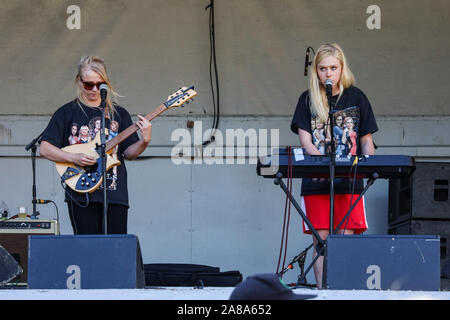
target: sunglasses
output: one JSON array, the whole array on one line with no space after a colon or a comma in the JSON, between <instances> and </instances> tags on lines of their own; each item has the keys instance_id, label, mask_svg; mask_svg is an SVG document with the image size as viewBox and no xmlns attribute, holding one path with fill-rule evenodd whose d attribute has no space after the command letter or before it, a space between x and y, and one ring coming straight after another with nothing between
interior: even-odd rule
<instances>
[{"instance_id":1,"label":"sunglasses","mask_svg":"<svg viewBox=\"0 0 450 320\"><path fill-rule=\"evenodd\" d=\"M89 91L94 89L94 87L96 87L98 91L100 89L99 86L103 84L107 84L104 82L95 82L85 81L81 80L81 81L83 85L84 89L89 90Z\"/></svg>"}]
</instances>

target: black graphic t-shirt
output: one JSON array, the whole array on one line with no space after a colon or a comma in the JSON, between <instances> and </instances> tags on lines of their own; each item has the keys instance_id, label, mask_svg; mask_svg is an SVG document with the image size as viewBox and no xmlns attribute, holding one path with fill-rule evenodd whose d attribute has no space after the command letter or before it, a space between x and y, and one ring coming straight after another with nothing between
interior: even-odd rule
<instances>
[{"instance_id":1,"label":"black graphic t-shirt","mask_svg":"<svg viewBox=\"0 0 450 320\"><path fill-rule=\"evenodd\" d=\"M102 111L98 108L92 108L85 105L76 99L62 106L55 112L43 134L41 141L47 141L58 148L62 148L71 145L91 142L95 137L97 133L100 135ZM129 206L128 200L127 175L123 152L131 145L139 140L137 133L133 133L118 145L114 149L110 156L120 161L121 165L112 167L107 173L107 191L108 203ZM111 139L128 127L133 124L130 114L122 106L115 106L116 112L112 121L107 116L105 120L105 127L108 131L107 141ZM86 195L82 193L77 193L67 187L67 192L66 191L65 201L70 201L71 197L75 200L81 203L86 203ZM103 184L100 184L99 188L89 194L89 202L103 202ZM70 191L70 196L66 194Z\"/></svg>"},{"instance_id":2,"label":"black graphic t-shirt","mask_svg":"<svg viewBox=\"0 0 450 320\"><path fill-rule=\"evenodd\" d=\"M375 133L378 129L373 111L369 101L365 94L356 87L352 86L344 90L339 100L337 95L332 97L331 105L334 105L333 122L334 126L331 130L327 130L326 124L321 121L313 113L311 115L309 91L305 91L300 97L291 123L291 130L297 135L299 128L309 132L312 136L312 142L322 154L327 155L326 142L330 140L332 133L334 137L337 162L343 158L349 158L353 155L361 155L360 137ZM360 178L355 181L355 185L349 179L339 178L335 178L335 194L349 194L353 193L358 194L362 192L363 188L363 182ZM302 180L302 195L323 194L329 194L330 191L328 179L321 182L306 178Z\"/></svg>"}]
</instances>

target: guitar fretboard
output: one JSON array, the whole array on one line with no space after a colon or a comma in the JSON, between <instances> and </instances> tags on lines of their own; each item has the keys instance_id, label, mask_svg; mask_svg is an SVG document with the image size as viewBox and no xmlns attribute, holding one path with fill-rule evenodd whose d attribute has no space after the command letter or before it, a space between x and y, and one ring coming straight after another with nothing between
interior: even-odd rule
<instances>
[{"instance_id":1,"label":"guitar fretboard","mask_svg":"<svg viewBox=\"0 0 450 320\"><path fill-rule=\"evenodd\" d=\"M138 130L139 130L139 128L134 122L133 124L124 130L112 139L106 142L106 152L110 151L112 149ZM162 104L150 113L145 116L146 119L150 121L166 110L167 110L167 107L163 104Z\"/></svg>"}]
</instances>

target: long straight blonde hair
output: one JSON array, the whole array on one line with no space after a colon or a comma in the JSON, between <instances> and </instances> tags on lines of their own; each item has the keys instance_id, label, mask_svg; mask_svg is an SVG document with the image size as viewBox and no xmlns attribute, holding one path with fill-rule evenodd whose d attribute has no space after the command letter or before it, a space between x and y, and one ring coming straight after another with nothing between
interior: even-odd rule
<instances>
[{"instance_id":1,"label":"long straight blonde hair","mask_svg":"<svg viewBox=\"0 0 450 320\"><path fill-rule=\"evenodd\" d=\"M82 84L82 75L83 71L87 70L91 70L97 73L107 85L109 87L109 91L106 100L106 104L107 112L113 121L114 117L115 111L115 106L118 105L118 98L120 96L113 88L106 69L106 65L103 59L97 56L90 55L88 56L83 56L80 61L75 79L77 90L77 96L80 101L86 104L81 93L83 85Z\"/></svg>"},{"instance_id":2,"label":"long straight blonde hair","mask_svg":"<svg viewBox=\"0 0 450 320\"><path fill-rule=\"evenodd\" d=\"M349 68L342 48L338 44L334 43L332 44L325 44L319 47L312 63L312 71L310 77L310 105L311 113L320 119L323 122L327 124L329 108L324 85L321 83L317 73L317 66L325 57L332 56L336 58L340 61L342 71L339 82L340 93L339 98L345 89L355 84L355 80L353 74Z\"/></svg>"}]
</instances>

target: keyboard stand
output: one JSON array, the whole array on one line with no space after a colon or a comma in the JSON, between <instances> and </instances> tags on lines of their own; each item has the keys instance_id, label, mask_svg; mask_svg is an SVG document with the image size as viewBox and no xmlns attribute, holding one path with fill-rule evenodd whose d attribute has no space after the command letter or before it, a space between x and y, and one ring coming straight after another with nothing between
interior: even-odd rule
<instances>
[{"instance_id":1,"label":"keyboard stand","mask_svg":"<svg viewBox=\"0 0 450 320\"><path fill-rule=\"evenodd\" d=\"M314 236L318 242L317 248L314 248L318 253L311 263L307 268L303 275L302 279L298 279L297 288L301 280L302 282L306 276L311 269L318 258L322 255L324 255L326 243L324 240L322 240L317 231L312 225L306 215L301 208L296 200L288 189L286 185L283 181L283 174L279 172L276 175L275 182L274 180L275 185L279 185L281 189L282 189L289 199L289 200L293 205L304 221L308 226Z\"/></svg>"},{"instance_id":2,"label":"keyboard stand","mask_svg":"<svg viewBox=\"0 0 450 320\"><path fill-rule=\"evenodd\" d=\"M351 206L346 214L342 220L336 228L333 233L334 234L336 234L337 230L339 230L342 225L348 218L350 214L353 210L356 205L360 200L366 192L370 186L372 186L375 181L375 180L379 178L379 174L376 172L375 171L372 175L372 177L368 179L367 183L363 190L356 200Z\"/></svg>"},{"instance_id":3,"label":"keyboard stand","mask_svg":"<svg viewBox=\"0 0 450 320\"><path fill-rule=\"evenodd\" d=\"M326 283L326 240L322 240L316 230L308 219L296 200L288 189L286 185L283 181L283 174L280 172L278 172L274 181L275 185L279 185L302 218L309 228L311 232L318 242L317 248L314 248L318 253L311 263L301 275L300 275L296 285L294 288L299 288L305 280L306 276L313 266L316 261L320 256L324 256L323 277L322 288L326 288L327 284ZM337 231L349 216L358 202L359 202L368 189L375 181L379 177L378 173L374 172L361 193L352 205L346 214L333 233Z\"/></svg>"}]
</instances>

